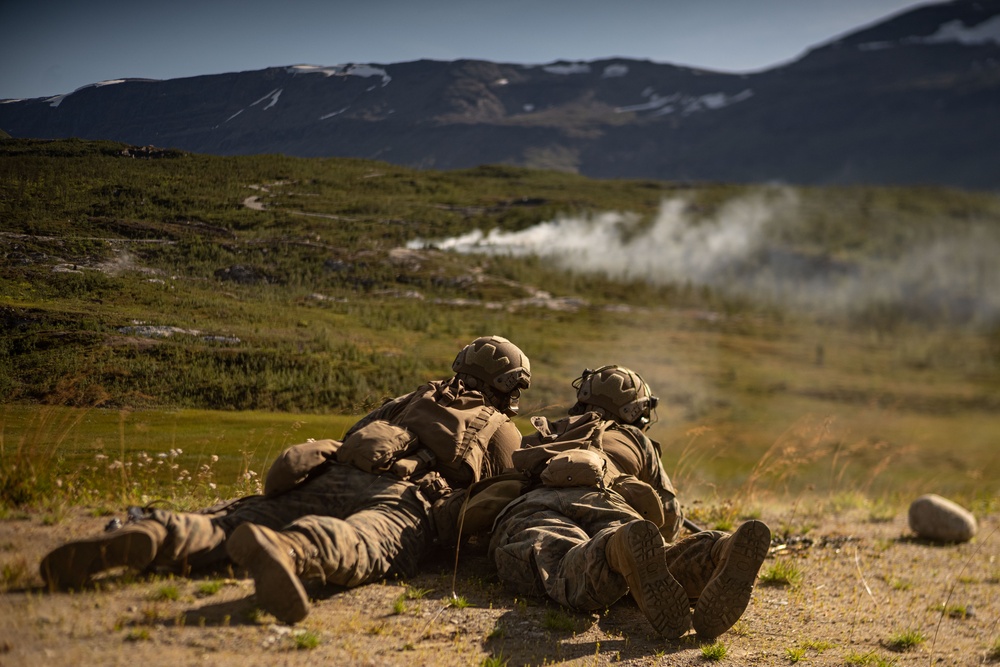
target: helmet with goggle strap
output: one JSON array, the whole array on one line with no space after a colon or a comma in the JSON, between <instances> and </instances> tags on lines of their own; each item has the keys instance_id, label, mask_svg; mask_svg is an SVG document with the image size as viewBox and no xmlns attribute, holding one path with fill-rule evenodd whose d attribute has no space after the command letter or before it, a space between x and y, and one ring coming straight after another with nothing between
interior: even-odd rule
<instances>
[{"instance_id":1,"label":"helmet with goggle strap","mask_svg":"<svg viewBox=\"0 0 1000 667\"><path fill-rule=\"evenodd\" d=\"M530 363L526 355L515 345L505 338L498 336L485 336L476 339L460 351L453 362L452 369L458 375L473 378L472 387L481 391L491 403L511 416L517 413L520 391L530 387Z\"/></svg>"},{"instance_id":2,"label":"helmet with goggle strap","mask_svg":"<svg viewBox=\"0 0 1000 667\"><path fill-rule=\"evenodd\" d=\"M645 428L652 422L652 415L658 405L659 399L653 395L649 386L638 374L627 368L615 365L609 365L593 370L587 369L572 383L577 392L577 403L570 412L574 414L581 414L589 409L598 408L611 418L619 422Z\"/></svg>"}]
</instances>

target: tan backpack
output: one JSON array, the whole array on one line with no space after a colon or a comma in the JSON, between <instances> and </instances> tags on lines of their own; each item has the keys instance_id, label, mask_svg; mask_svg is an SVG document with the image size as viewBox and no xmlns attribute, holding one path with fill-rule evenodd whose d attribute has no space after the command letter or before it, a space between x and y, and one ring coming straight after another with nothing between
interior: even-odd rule
<instances>
[{"instance_id":1,"label":"tan backpack","mask_svg":"<svg viewBox=\"0 0 1000 667\"><path fill-rule=\"evenodd\" d=\"M562 453L577 450L601 450L600 440L609 423L599 417L596 413L590 412L566 418L554 422L544 417L536 416L531 419L531 423L536 429L536 433L522 437L521 448L512 454L514 469L524 472L535 478L540 478L543 470L552 458ZM586 465L589 457L579 458L579 463ZM565 458L562 465L568 465L571 461Z\"/></svg>"},{"instance_id":2,"label":"tan backpack","mask_svg":"<svg viewBox=\"0 0 1000 667\"><path fill-rule=\"evenodd\" d=\"M462 479L471 476L474 482L480 480L482 464L491 439L499 427L509 420L506 415L489 405L479 392L465 390L460 380L430 382L418 389L392 422L415 435L421 446L430 450L436 459L435 468L448 478L452 472Z\"/></svg>"},{"instance_id":3,"label":"tan backpack","mask_svg":"<svg viewBox=\"0 0 1000 667\"><path fill-rule=\"evenodd\" d=\"M341 445L340 441L329 439L304 442L285 449L270 466L265 478L264 491L265 496L278 495L295 487L332 459Z\"/></svg>"},{"instance_id":4,"label":"tan backpack","mask_svg":"<svg viewBox=\"0 0 1000 667\"><path fill-rule=\"evenodd\" d=\"M515 468L541 481L543 485L557 487L588 486L615 491L639 514L659 526L665 523L665 513L662 502L653 487L633 476L623 474L604 453L601 443L607 428L616 428L613 422L603 419L593 411L553 422L543 417L536 417L531 420L538 432L522 439L522 448L513 454Z\"/></svg>"}]
</instances>

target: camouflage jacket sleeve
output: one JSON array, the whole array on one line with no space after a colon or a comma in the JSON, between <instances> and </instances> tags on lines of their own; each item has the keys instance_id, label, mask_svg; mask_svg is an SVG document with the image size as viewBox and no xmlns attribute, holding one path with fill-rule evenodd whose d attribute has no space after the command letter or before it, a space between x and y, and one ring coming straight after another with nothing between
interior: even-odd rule
<instances>
[{"instance_id":1,"label":"camouflage jacket sleeve","mask_svg":"<svg viewBox=\"0 0 1000 667\"><path fill-rule=\"evenodd\" d=\"M482 465L481 478L486 478L500 474L513 468L513 453L521 446L521 434L512 421L505 421L492 436Z\"/></svg>"},{"instance_id":2,"label":"camouflage jacket sleeve","mask_svg":"<svg viewBox=\"0 0 1000 667\"><path fill-rule=\"evenodd\" d=\"M680 533L683 523L683 512L677 497L677 492L669 477L663 467L661 448L658 442L651 439L638 429L630 427L624 427L638 445L642 461L641 469L636 476L642 481L652 486L662 501L665 518L664 524L661 528L661 533L667 542L673 542Z\"/></svg>"}]
</instances>

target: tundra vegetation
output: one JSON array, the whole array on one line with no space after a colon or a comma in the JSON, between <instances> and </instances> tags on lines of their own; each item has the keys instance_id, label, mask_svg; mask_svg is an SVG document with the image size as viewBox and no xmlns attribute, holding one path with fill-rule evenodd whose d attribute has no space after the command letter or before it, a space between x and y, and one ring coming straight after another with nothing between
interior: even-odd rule
<instances>
[{"instance_id":1,"label":"tundra vegetation","mask_svg":"<svg viewBox=\"0 0 1000 667\"><path fill-rule=\"evenodd\" d=\"M0 660L17 665L49 660L189 662L206 653L217 664L288 662L475 664L700 664L707 660L736 664L976 664L999 660L1000 574L997 527L1000 415L1000 284L993 252L1000 247L1000 202L994 194L935 188L764 188L727 184L592 180L570 174L493 165L456 172L418 171L365 160L206 156L102 142L3 139L0 143L0 553L2 602ZM78 595L41 595L36 563L44 551L70 536L92 535L128 504L164 503L189 510L258 491L268 464L283 448L310 438L339 437L358 415L425 380L447 374L456 349L476 335L507 335L532 357L533 386L522 398L522 415L562 415L573 399L569 382L585 367L617 362L639 370L662 399L651 434L693 520L726 531L748 518L764 518L776 539L747 616L717 642L657 642L630 601L592 615L573 614L541 601L510 598L493 577L480 547L471 543L453 586L451 553L416 578L348 591L316 590L318 605L301 628L283 628L253 607L247 582L226 571L197 581L122 574ZM612 211L623 244L657 226L665 201L682 201L691 236L707 235L732 203L749 198L772 204L775 219L724 280L650 280L640 272L611 273L548 255L445 252L432 243L476 230L516 233L562 218L594 220ZM904 513L910 500L927 491L949 496L978 515L981 534L969 545L934 546L908 537Z\"/></svg>"}]
</instances>

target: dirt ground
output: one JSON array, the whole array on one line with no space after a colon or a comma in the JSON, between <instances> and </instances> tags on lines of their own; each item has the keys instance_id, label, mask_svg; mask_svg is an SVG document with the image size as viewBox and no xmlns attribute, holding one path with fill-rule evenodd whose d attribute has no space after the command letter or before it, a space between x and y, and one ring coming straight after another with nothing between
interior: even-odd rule
<instances>
[{"instance_id":1,"label":"dirt ground","mask_svg":"<svg viewBox=\"0 0 1000 667\"><path fill-rule=\"evenodd\" d=\"M444 553L417 577L346 590L326 588L310 589L315 604L305 621L289 628L255 607L252 582L229 573L193 578L116 574L83 592L51 593L43 589L36 567L43 553L70 538L96 535L108 520L80 509L54 524L33 513L0 521L0 665L211 665L215 667L265 665L648 665L704 665L703 641L692 633L674 642L659 640L629 597L599 614L576 614L540 599L518 599L502 589L481 550L465 550L454 590L468 604L452 603L452 558ZM975 665L996 663L1000 618L1000 516L980 517L979 537L967 544L940 546L913 540L903 517L873 524L860 511L828 519L801 539L778 540L761 572L784 560L798 567L803 579L795 586L758 583L748 610L734 628L719 638L728 651L719 664L764 666L801 662L812 665ZM892 640L907 631L917 631L925 638L913 648L899 651ZM762 516L773 527L781 525L782 517Z\"/></svg>"}]
</instances>

